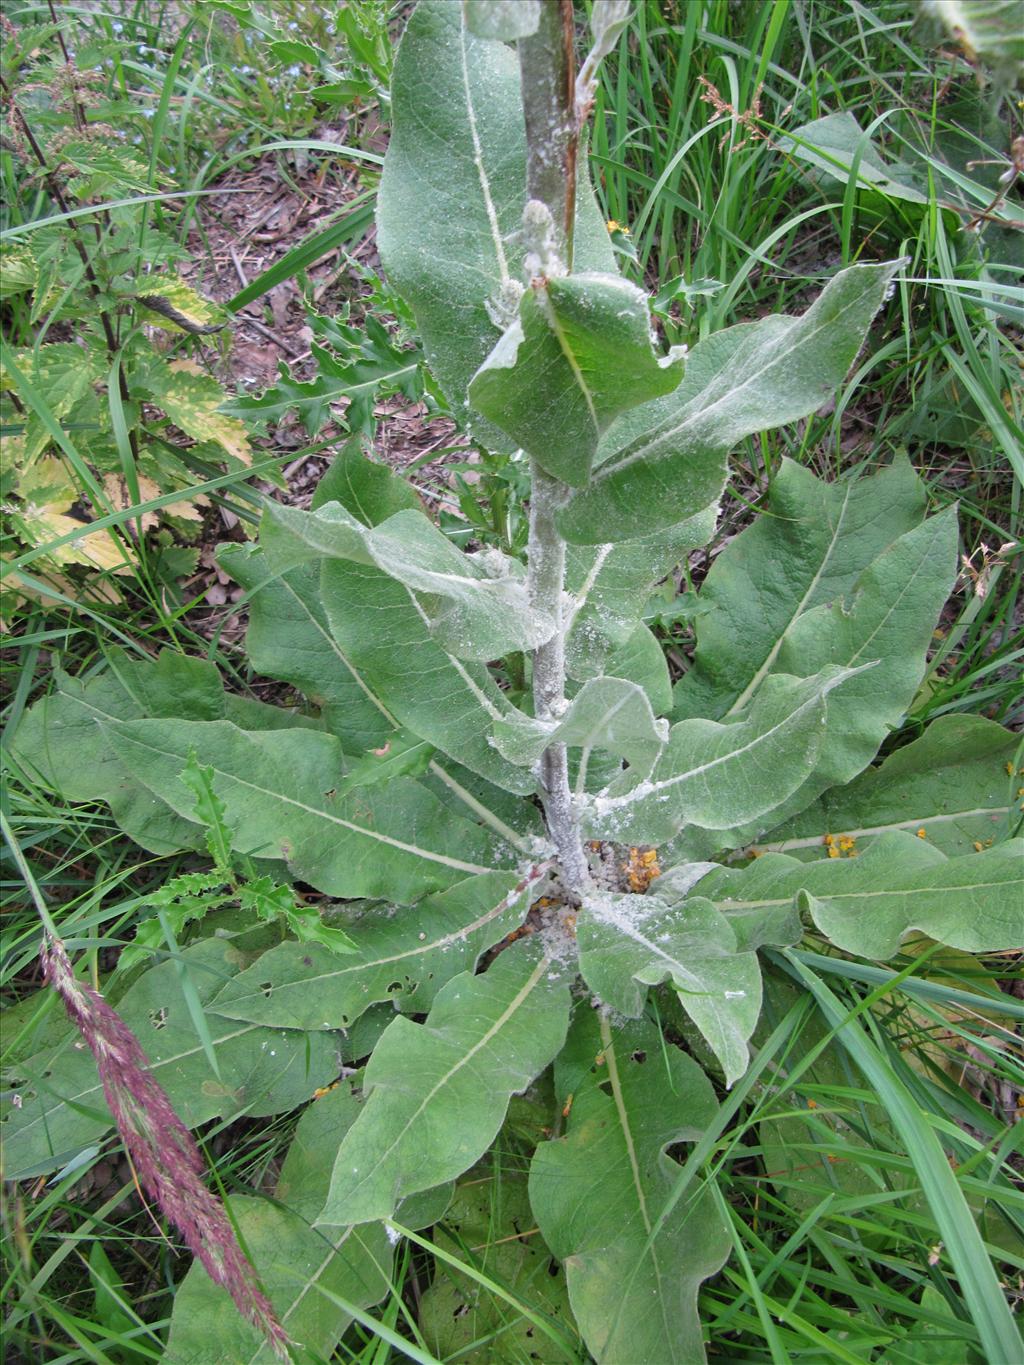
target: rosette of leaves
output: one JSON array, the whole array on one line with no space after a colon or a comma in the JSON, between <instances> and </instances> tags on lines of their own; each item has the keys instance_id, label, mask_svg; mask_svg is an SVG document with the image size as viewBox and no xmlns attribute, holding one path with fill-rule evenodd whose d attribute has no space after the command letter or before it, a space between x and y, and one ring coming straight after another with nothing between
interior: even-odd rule
<instances>
[{"instance_id":1,"label":"rosette of leaves","mask_svg":"<svg viewBox=\"0 0 1024 1365\"><path fill-rule=\"evenodd\" d=\"M786 461L759 517L719 555L702 589L694 664L675 690L641 611L654 585L712 534L732 450L745 435L810 415L847 376L898 266L868 263L836 273L803 315L759 318L706 338L681 361L653 350L646 297L621 279L584 170L576 183L572 270L552 212L523 211L529 154L516 50L467 26L462 5L421 0L396 57L393 134L381 190L378 231L386 269L414 312L434 378L480 443L528 452L535 482L527 564L493 550L462 554L430 521L409 485L350 446L327 474L309 511L268 505L258 544L225 547L220 562L250 593L249 658L256 672L288 682L310 702L303 721L229 697L211 665L171 656L60 684L23 719L14 760L69 800L105 800L124 829L154 853L201 845L204 825L187 772L198 754L233 850L341 899L350 952L287 933L196 979L221 1073L217 1078L180 1002L169 1005L175 1038L156 1061L190 1119L296 1104L295 1069L305 1054L307 1094L324 1083L325 1049L367 1059L357 1111L304 1147L301 1208L279 1186L271 1211L247 1205L253 1254L282 1322L299 1292L272 1229L340 1277L381 1223L395 1235L484 1156L502 1131L510 1100L553 1066L546 1136L534 1137L527 1196L544 1247L563 1266L571 1332L554 1333L571 1357L575 1332L601 1365L704 1360L697 1294L727 1258L731 1237L710 1178L679 1171L680 1156L718 1120L716 1090L743 1077L762 1003L761 949L792 946L806 927L842 952L886 960L913 933L974 953L1023 942L1019 778L1013 736L990 720L943 717L876 766L880 748L914 705L936 620L956 577L956 510L930 511L926 489L907 462L829 483ZM54 1169L106 1131L86 1058L25 1060L20 1079L37 1089L6 1121L9 1173ZM181 983L168 962L143 973L122 1009L152 1039L149 1011ZM701 1044L702 1067L650 1006L652 989L668 991ZM170 1333L188 1361L213 1360L221 1348L190 1336L180 1300ZM558 686L531 698L497 683L530 667L550 683L554 656ZM999 1311L975 1319L987 1346L1016 1340ZM545 5L536 32L518 36L524 73L544 50ZM249 1048L262 1057L256 1090L240 1076ZM185 950L186 962L224 949L209 938ZM339 1308L373 1299L335 1290Z\"/></svg>"}]
</instances>

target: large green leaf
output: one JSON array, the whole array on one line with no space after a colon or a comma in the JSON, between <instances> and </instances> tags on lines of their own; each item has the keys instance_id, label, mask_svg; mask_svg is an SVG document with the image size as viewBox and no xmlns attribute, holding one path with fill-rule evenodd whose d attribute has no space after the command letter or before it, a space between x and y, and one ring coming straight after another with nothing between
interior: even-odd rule
<instances>
[{"instance_id":1,"label":"large green leaf","mask_svg":"<svg viewBox=\"0 0 1024 1365\"><path fill-rule=\"evenodd\" d=\"M338 794L346 794L361 786L373 786L389 782L400 776L420 776L429 769L435 751L432 745L407 731L399 730L392 733L384 745L355 761L341 780L337 789Z\"/></svg>"},{"instance_id":2,"label":"large green leaf","mask_svg":"<svg viewBox=\"0 0 1024 1365\"><path fill-rule=\"evenodd\" d=\"M328 1192L334 1152L338 1143L355 1121L361 1109L362 1101L358 1073L316 1097L305 1109L296 1127L274 1189L274 1198L311 1224L322 1208ZM364 1227L363 1232L374 1231Z\"/></svg>"},{"instance_id":3,"label":"large green leaf","mask_svg":"<svg viewBox=\"0 0 1024 1365\"><path fill-rule=\"evenodd\" d=\"M101 800L108 803L119 826L137 842L154 853L164 854L201 844L201 831L190 819L179 816L141 781L104 728L105 722L157 716L182 716L198 720L230 719L245 729L264 728L269 721L279 728L306 723L287 711L226 693L216 665L165 650L154 660L133 660L118 650L110 650L108 668L84 682L57 671L58 690L36 703L24 716L11 747L11 755L33 775L68 801Z\"/></svg>"},{"instance_id":4,"label":"large green leaf","mask_svg":"<svg viewBox=\"0 0 1024 1365\"><path fill-rule=\"evenodd\" d=\"M17 762L66 801L102 800L109 805L116 821L133 840L154 853L163 854L202 844L201 831L187 820L176 815L137 779L99 723L103 719L137 718L143 711L111 672L105 672L83 684L65 674L58 674L59 689L36 703L22 718L10 752Z\"/></svg>"},{"instance_id":5,"label":"large green leaf","mask_svg":"<svg viewBox=\"0 0 1024 1365\"><path fill-rule=\"evenodd\" d=\"M570 676L582 682L605 672L624 677L611 663L615 651L626 646L634 634L648 598L655 585L688 557L689 552L706 544L713 534L718 507L713 504L684 522L640 539L592 546L567 545L566 560L566 588L572 596L567 644L567 666Z\"/></svg>"},{"instance_id":6,"label":"large green leaf","mask_svg":"<svg viewBox=\"0 0 1024 1365\"><path fill-rule=\"evenodd\" d=\"M599 467L591 486L575 495L558 518L567 539L590 545L645 535L693 516L720 496L726 477L726 456L744 436L811 415L844 380L897 268L891 263L848 267L831 280L814 304L800 317L774 316L720 332L696 346L688 359L684 381L674 393L629 413L609 430L598 452Z\"/></svg>"},{"instance_id":7,"label":"large green leaf","mask_svg":"<svg viewBox=\"0 0 1024 1365\"><path fill-rule=\"evenodd\" d=\"M772 813L771 824L797 812L827 788L841 786L860 773L874 757L886 736L901 724L922 678L934 626L955 578L957 543L956 510L951 508L907 532L861 575L847 600L821 606L803 614L788 631L773 668L784 674L874 663L867 672L853 673L829 698L828 727L814 767L806 782ZM756 826L729 835L730 846L761 834L766 824L760 820Z\"/></svg>"},{"instance_id":8,"label":"large green leaf","mask_svg":"<svg viewBox=\"0 0 1024 1365\"><path fill-rule=\"evenodd\" d=\"M416 601L406 588L375 567L336 561L324 565L316 587L300 566L283 574L268 613L257 666L326 699L325 721L352 751L383 747L389 740L384 724L404 726L502 789L523 793L532 789L532 777L501 757L488 742L492 722L513 709L485 667L450 656L435 641ZM337 501L364 525L373 526L410 507L411 488L389 470L363 457L351 441L331 466L313 497L314 510L326 500ZM280 548L275 541L281 529L272 520L264 523L261 538L273 564L279 549L284 564L295 550L291 536L284 531ZM230 555L233 568L241 565Z\"/></svg>"},{"instance_id":9,"label":"large green leaf","mask_svg":"<svg viewBox=\"0 0 1024 1365\"><path fill-rule=\"evenodd\" d=\"M584 823L592 836L616 841L659 844L671 838L685 822L707 829L724 829L772 810L805 781L812 769L825 734L828 694L848 676L847 671L829 668L810 680L775 675L763 686L745 719L724 725L714 721L685 720L672 727L668 744L649 775L629 770L581 807Z\"/></svg>"},{"instance_id":10,"label":"large green leaf","mask_svg":"<svg viewBox=\"0 0 1024 1365\"><path fill-rule=\"evenodd\" d=\"M949 946L973 952L1018 949L1024 941L1024 840L1012 840L984 851L949 860L933 849L933 864L910 879L906 874L913 857L924 859L909 845L926 846L912 835L897 832L881 836L869 851L851 865L849 860L820 863L806 870L833 869L832 876L805 885L800 899L818 927L841 949L868 957L885 958L896 953L900 940L913 928Z\"/></svg>"},{"instance_id":11,"label":"large green leaf","mask_svg":"<svg viewBox=\"0 0 1024 1365\"><path fill-rule=\"evenodd\" d=\"M716 897L717 884L713 875L721 870L720 864L712 862L686 862L663 871L654 893L660 901L672 906L684 906L696 885L704 879L698 894L701 899L714 905L714 909L725 918L734 936L736 952L754 952L764 946L787 947L799 942L804 933L795 898L762 898L756 894L757 875L752 866L746 870L750 880L745 883L747 898L735 901L730 897Z\"/></svg>"},{"instance_id":12,"label":"large green leaf","mask_svg":"<svg viewBox=\"0 0 1024 1365\"><path fill-rule=\"evenodd\" d=\"M351 591L339 593L338 620L352 651L346 652L332 632L323 603L320 566L300 565L279 575L272 572L261 549L225 545L219 553L224 568L253 591L247 647L257 670L292 683L322 707L326 726L340 738L347 754L382 749L393 743L398 721L355 661L367 661L371 674L415 731L464 758L506 788L524 790L532 780L500 757L485 739L494 714L503 714L511 709L484 669L448 658L434 642L407 593L367 569L358 574ZM326 501L339 501L364 524L373 525L419 503L414 491L388 468L364 458L355 442L349 442L321 480L313 499L314 509ZM462 771L457 780L433 762L430 771L443 776L442 792L460 791L479 779ZM468 799L492 808L506 793L493 787ZM386 630L377 617L371 632L366 614L377 600L386 602ZM262 534L271 541L277 528L269 523ZM416 650L408 650L410 635L420 642ZM454 712L450 709L454 698L462 704ZM467 814L464 800L458 814Z\"/></svg>"},{"instance_id":13,"label":"large green leaf","mask_svg":"<svg viewBox=\"0 0 1024 1365\"><path fill-rule=\"evenodd\" d=\"M661 642L651 629L642 624L635 627L628 639L609 653L607 660L607 675L634 682L644 690L655 716L661 716L672 709L672 684L666 655Z\"/></svg>"},{"instance_id":14,"label":"large green leaf","mask_svg":"<svg viewBox=\"0 0 1024 1365\"><path fill-rule=\"evenodd\" d=\"M668 722L655 719L647 693L637 684L617 677L600 677L586 682L570 704L563 718L557 722L542 722L518 713L494 724L495 747L513 762L529 765L536 763L548 744L559 743L583 749L583 762L588 762L592 748L599 748L627 759L637 774L649 773L668 739Z\"/></svg>"},{"instance_id":15,"label":"large green leaf","mask_svg":"<svg viewBox=\"0 0 1024 1365\"><path fill-rule=\"evenodd\" d=\"M486 812L486 823L500 832L505 831L505 837L530 857L540 857L542 849L551 852L540 807L532 801L525 801L508 790L500 788L450 759L441 762L434 759L420 781L459 816L465 816L468 810L483 818L482 813Z\"/></svg>"},{"instance_id":16,"label":"large green leaf","mask_svg":"<svg viewBox=\"0 0 1024 1365\"><path fill-rule=\"evenodd\" d=\"M979 852L950 859L926 840L899 830L880 834L862 856L805 863L784 854L767 854L744 869L717 868L698 881L693 889L700 901L709 900L724 912L763 914L772 908L795 904L809 912L818 928L843 950L873 958L890 958L910 931L917 930L953 948L979 952L1018 948L1024 941L1024 840L1011 840Z\"/></svg>"},{"instance_id":17,"label":"large green leaf","mask_svg":"<svg viewBox=\"0 0 1024 1365\"><path fill-rule=\"evenodd\" d=\"M361 439L356 436L345 443L319 481L312 497L311 507L315 510L329 502L339 502L365 526L376 526L401 510L418 510L422 508L421 500L414 487L387 465L371 458L364 452Z\"/></svg>"},{"instance_id":18,"label":"large green leaf","mask_svg":"<svg viewBox=\"0 0 1024 1365\"><path fill-rule=\"evenodd\" d=\"M404 586L376 568L339 560L325 560L322 569L322 598L334 640L378 699L400 723L470 769L505 790L522 793L534 790L532 775L503 758L489 742L492 723L513 712L512 706L484 664L457 659L433 639L428 622Z\"/></svg>"},{"instance_id":19,"label":"large green leaf","mask_svg":"<svg viewBox=\"0 0 1024 1365\"><path fill-rule=\"evenodd\" d=\"M767 511L730 542L716 559L699 595L704 612L697 625L698 642L692 666L676 689L676 719L696 716L717 719L740 712L775 665L788 633L805 612L847 598L862 573L899 537L919 524L925 512L925 489L906 459L901 457L875 475L827 483L793 460L784 459L771 487Z\"/></svg>"},{"instance_id":20,"label":"large green leaf","mask_svg":"<svg viewBox=\"0 0 1024 1365\"><path fill-rule=\"evenodd\" d=\"M524 247L519 237L526 190L526 149L518 64L514 51L502 43L477 38L463 26L463 7L443 0L422 0L410 18L396 56L393 92L393 124L378 201L378 240L389 279L412 307L431 367L460 419L468 418L467 391L471 379L515 315L520 293ZM580 158L574 260L577 269L615 272L614 256L587 179L584 156ZM509 447L506 435L489 423L477 419L473 432L485 443L499 450Z\"/></svg>"},{"instance_id":21,"label":"large green leaf","mask_svg":"<svg viewBox=\"0 0 1024 1365\"><path fill-rule=\"evenodd\" d=\"M294 1029L274 1030L206 1015L210 1041L217 1060L220 1077L213 1074L203 1041L195 1029L178 966L183 967L201 1005L250 960L231 940L213 937L183 951L178 961L169 961L146 972L118 1003L119 1013L142 1043L154 1074L183 1120L191 1127L217 1116L261 1116L290 1110L335 1078L341 1066L341 1036L325 1031L310 1035ZM92 1054L76 1045L79 1035L70 1033L65 1045L19 1064L16 1077L8 1077L10 1092L3 1119L5 1178L13 1179L59 1168L88 1144L102 1138L113 1126Z\"/></svg>"},{"instance_id":22,"label":"large green leaf","mask_svg":"<svg viewBox=\"0 0 1024 1365\"><path fill-rule=\"evenodd\" d=\"M485 661L515 651L530 650L550 638L554 628L553 618L528 602L524 566L493 548L474 554L463 554L421 511L401 511L374 527L366 527L339 503L328 503L311 512L270 503L265 514L275 525L277 533L265 540L274 567L281 571L306 558L337 558L375 567L407 588L433 636L444 649L459 658Z\"/></svg>"},{"instance_id":23,"label":"large green leaf","mask_svg":"<svg viewBox=\"0 0 1024 1365\"><path fill-rule=\"evenodd\" d=\"M518 229L525 193L525 139L515 53L501 44L480 40L463 28L461 7L430 0L413 11L398 49L393 82L392 129L378 200L378 240L389 279L413 308L431 368L456 408L462 406L470 380L502 330L490 316L514 300L520 264L508 239Z\"/></svg>"},{"instance_id":24,"label":"large green leaf","mask_svg":"<svg viewBox=\"0 0 1024 1365\"><path fill-rule=\"evenodd\" d=\"M277 1316L291 1338L322 1359L328 1358L352 1319L320 1290L365 1308L379 1301L387 1291L392 1254L381 1227L315 1230L298 1214L267 1200L232 1194L227 1201L231 1216ZM270 1365L279 1359L260 1332L237 1312L225 1287L214 1284L199 1263L195 1261L175 1293L169 1340L163 1359L170 1365Z\"/></svg>"},{"instance_id":25,"label":"large green leaf","mask_svg":"<svg viewBox=\"0 0 1024 1365\"><path fill-rule=\"evenodd\" d=\"M346 928L357 945L357 952L343 957L316 946L286 941L262 956L254 971L244 971L226 985L211 1006L218 1014L274 1026L347 1028L364 1010L377 1001L390 1000L403 1012L422 1013L429 1009L439 989L456 974L474 970L481 954L515 929L525 918L524 899L532 882L523 887L514 874L490 873L469 878L420 902L414 912L395 912L393 907L372 907Z\"/></svg>"},{"instance_id":26,"label":"large green leaf","mask_svg":"<svg viewBox=\"0 0 1024 1365\"><path fill-rule=\"evenodd\" d=\"M437 1185L462 1173L482 1155L500 1128L511 1095L523 1089L552 1060L564 1042L569 1012L569 991L552 959L537 953L529 940L506 949L482 977L465 973L451 980L439 993L424 1025L400 1016L389 1025L370 1059L364 1079L369 1101L338 1152L330 1193L318 1223L328 1225L389 1218L401 1197Z\"/></svg>"},{"instance_id":27,"label":"large green leaf","mask_svg":"<svg viewBox=\"0 0 1024 1365\"><path fill-rule=\"evenodd\" d=\"M540 17L540 0L464 0L469 31L479 37L503 41L513 41L536 32Z\"/></svg>"},{"instance_id":28,"label":"large green leaf","mask_svg":"<svg viewBox=\"0 0 1024 1365\"><path fill-rule=\"evenodd\" d=\"M328 1193L338 1145L357 1117L365 1099L362 1087L362 1071L356 1071L326 1090L319 1091L303 1113L288 1148L273 1196L310 1224L322 1210ZM412 1197L400 1204L398 1217L406 1227L414 1229L436 1222L444 1213L452 1197L453 1186L445 1185ZM387 1246L382 1226L363 1224L354 1229L361 1234L359 1241L364 1247L383 1248ZM378 1255L381 1264L389 1263L390 1255Z\"/></svg>"},{"instance_id":29,"label":"large green leaf","mask_svg":"<svg viewBox=\"0 0 1024 1365\"><path fill-rule=\"evenodd\" d=\"M730 1247L729 1234L707 1191L698 1184L691 1196L668 1209L678 1167L665 1153L670 1144L696 1139L714 1118L716 1107L713 1089L695 1061L670 1044L645 1020L602 1035L589 1010L575 1022L567 1051L556 1070L560 1096L570 1107L567 1137L540 1144L532 1162L529 1185L531 1204L545 1241L565 1264L572 1310L597 1365L637 1365L638 1361L670 1365L699 1365L705 1358L696 1300L700 1283L723 1265Z\"/></svg>"},{"instance_id":30,"label":"large green leaf","mask_svg":"<svg viewBox=\"0 0 1024 1365\"><path fill-rule=\"evenodd\" d=\"M747 1042L757 1022L761 1001L761 977L755 953L738 951L736 935L728 920L706 899L691 896L682 904L671 905L656 894L627 895L588 893L577 926L581 974L603 1003L631 1018L642 1014L649 986L670 979L682 1004L721 1062L729 1086L745 1072L748 1064Z\"/></svg>"},{"instance_id":31,"label":"large green leaf","mask_svg":"<svg viewBox=\"0 0 1024 1365\"><path fill-rule=\"evenodd\" d=\"M474 1266L478 1273L514 1297L511 1303L437 1257L433 1281L420 1302L419 1322L430 1350L443 1359L456 1358L467 1365L520 1365L525 1360L578 1361L579 1343L572 1332L565 1276L534 1229L525 1176L498 1163L474 1168L459 1186L442 1226L434 1230L433 1241L440 1249ZM557 1330L551 1320L562 1321L565 1341L563 1349L549 1337L545 1340L535 1317L548 1320L552 1334ZM524 1304L532 1316L517 1310L515 1300Z\"/></svg>"},{"instance_id":32,"label":"large green leaf","mask_svg":"<svg viewBox=\"0 0 1024 1365\"><path fill-rule=\"evenodd\" d=\"M184 818L194 818L194 797L179 777L194 750L212 770L214 790L223 802L237 852L285 860L296 875L330 894L347 897L382 896L410 902L472 874L488 871L509 858L509 849L467 821L455 820L436 798L410 778L398 778L382 787L364 786L342 795L337 788L346 768L341 746L334 736L305 730L246 732L225 721L146 720L111 723L109 727L122 754L147 786Z\"/></svg>"},{"instance_id":33,"label":"large green leaf","mask_svg":"<svg viewBox=\"0 0 1024 1365\"><path fill-rule=\"evenodd\" d=\"M1020 86L1024 78L1024 37L1015 0L926 0L926 7L941 20L955 41L965 48L969 57L976 56L995 72L998 83L1007 87Z\"/></svg>"},{"instance_id":34,"label":"large green leaf","mask_svg":"<svg viewBox=\"0 0 1024 1365\"><path fill-rule=\"evenodd\" d=\"M872 195L920 206L929 205L929 196L916 187L899 168L889 168L852 112L845 110L822 117L800 126L778 140L779 149L790 152L796 157L844 184L855 177L859 188Z\"/></svg>"},{"instance_id":35,"label":"large green leaf","mask_svg":"<svg viewBox=\"0 0 1024 1365\"><path fill-rule=\"evenodd\" d=\"M653 350L650 314L646 294L617 275L576 274L560 278L534 279L522 298L519 313L473 379L469 391L471 405L504 431L554 477L578 488L586 485L601 436L620 413L673 391L682 377L682 358L674 353L660 359Z\"/></svg>"},{"instance_id":36,"label":"large green leaf","mask_svg":"<svg viewBox=\"0 0 1024 1365\"><path fill-rule=\"evenodd\" d=\"M935 623L956 574L956 528L954 508L920 521L920 485L905 461L869 479L829 487L788 462L777 480L770 517L761 518L720 556L701 594L702 607L694 665L676 690L678 716L716 715L728 720L743 714L764 683L775 674L810 674L828 667L872 667L852 675L830 695L827 729L807 780L773 808L769 818L746 822L721 835L718 847L732 847L760 837L764 830L796 814L828 788L846 784L866 767L890 731L900 726L922 678ZM691 857L707 846L690 840Z\"/></svg>"},{"instance_id":37,"label":"large green leaf","mask_svg":"<svg viewBox=\"0 0 1024 1365\"><path fill-rule=\"evenodd\" d=\"M1019 736L982 716L949 714L936 718L920 738L891 754L880 766L865 772L848 785L830 791L796 817L773 830L762 847L803 857L814 851L826 855L825 835L851 837L862 847L889 830L924 831L928 841L949 855L964 854L1009 832L1019 804L1015 799L1022 780L1015 767Z\"/></svg>"},{"instance_id":38,"label":"large green leaf","mask_svg":"<svg viewBox=\"0 0 1024 1365\"><path fill-rule=\"evenodd\" d=\"M254 545L229 544L220 548L217 559L224 569L250 593L246 649L252 665L259 673L291 683L322 709L326 726L341 740L345 753L357 754L383 745L396 727L388 710L376 697L332 635L321 600L319 564L302 564L285 573L275 573L268 564L264 552Z\"/></svg>"},{"instance_id":39,"label":"large green leaf","mask_svg":"<svg viewBox=\"0 0 1024 1365\"><path fill-rule=\"evenodd\" d=\"M316 1231L310 1225L326 1199L333 1149L358 1115L359 1102L345 1082L308 1106L299 1122L280 1173L273 1200L230 1196L230 1211L279 1321L293 1340L326 1359L348 1326L351 1318L320 1292L321 1288L363 1308L378 1302L387 1292L393 1254L381 1224ZM261 1334L234 1310L226 1290L212 1283L200 1263L195 1261L175 1293L166 1357L169 1365L269 1365L275 1358Z\"/></svg>"}]
</instances>

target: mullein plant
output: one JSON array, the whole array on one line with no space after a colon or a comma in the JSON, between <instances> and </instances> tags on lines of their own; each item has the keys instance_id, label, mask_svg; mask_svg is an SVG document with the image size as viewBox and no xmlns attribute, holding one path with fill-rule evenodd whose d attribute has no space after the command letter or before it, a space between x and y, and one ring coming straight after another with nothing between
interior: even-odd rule
<instances>
[{"instance_id":1,"label":"mullein plant","mask_svg":"<svg viewBox=\"0 0 1024 1365\"><path fill-rule=\"evenodd\" d=\"M118 1001L185 1124L289 1111L308 1099L271 1199L231 1195L231 1211L287 1337L327 1357L353 1319L388 1292L395 1242L436 1220L500 1168L502 1144L530 1133L530 1175L519 1192L550 1255L541 1325L558 1356L585 1348L602 1365L704 1360L698 1290L726 1262L733 1239L714 1173L678 1153L722 1130L718 1095L747 1075L765 990L807 988L834 1028L829 992L793 948L806 928L840 952L890 959L912 932L972 953L1024 943L1017 739L991 720L946 714L873 767L881 745L915 708L936 621L957 574L956 510L927 515L926 491L907 461L828 484L788 459L773 479L766 510L717 557L697 600L694 663L675 688L642 611L655 586L713 534L731 452L747 435L813 414L845 381L900 265L872 261L837 272L802 316L767 316L659 355L644 292L622 278L589 181L584 133L597 65L629 23L619 0L592 5L593 48L576 76L570 0L420 0L395 58L392 132L378 204L379 245L391 285L411 307L434 378L473 440L492 453L524 451L532 474L526 564L492 547L464 554L430 521L411 487L351 444L340 452L307 511L269 503L258 544L224 546L220 563L249 593L248 655L256 672L286 681L312 703L297 714L229 694L212 663L169 654L144 662L118 655L85 682L67 676L23 718L13 758L67 800L104 800L125 832L156 854L205 846L213 812L254 874L299 879L341 902L333 917L350 941L304 937L276 894L273 926L210 905L188 947L147 929L142 948L153 960ZM936 1134L910 1136L914 1102L900 1090L891 1119L906 1148L928 1155L922 1177L977 1358L1016 1359L1021 1347L990 1258ZM4 1121L8 1175L63 1165L109 1130L90 1059L61 1048L20 1064L21 1103ZM223 1313L223 1292L196 1266L176 1293L168 1360L270 1359L252 1324ZM420 1321L439 1355L470 1348L477 1316L441 1311L440 1283L423 1300Z\"/></svg>"}]
</instances>

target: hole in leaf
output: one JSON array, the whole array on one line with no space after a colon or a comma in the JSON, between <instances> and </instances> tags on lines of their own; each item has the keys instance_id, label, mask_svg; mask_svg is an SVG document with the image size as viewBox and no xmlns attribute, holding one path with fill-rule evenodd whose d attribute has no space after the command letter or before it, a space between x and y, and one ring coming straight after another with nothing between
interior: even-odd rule
<instances>
[{"instance_id":1,"label":"hole in leaf","mask_svg":"<svg viewBox=\"0 0 1024 1365\"><path fill-rule=\"evenodd\" d=\"M398 993L403 989L401 981L396 981L389 984L386 990L388 994L394 994Z\"/></svg>"},{"instance_id":2,"label":"hole in leaf","mask_svg":"<svg viewBox=\"0 0 1024 1365\"><path fill-rule=\"evenodd\" d=\"M599 1082L599 1088L605 1095L612 1096L612 1086L610 1080L605 1080Z\"/></svg>"},{"instance_id":3,"label":"hole in leaf","mask_svg":"<svg viewBox=\"0 0 1024 1365\"><path fill-rule=\"evenodd\" d=\"M312 967L313 963L312 958L308 956L304 956L302 960L303 965L307 967Z\"/></svg>"},{"instance_id":4,"label":"hole in leaf","mask_svg":"<svg viewBox=\"0 0 1024 1365\"><path fill-rule=\"evenodd\" d=\"M270 998L273 988L273 983L269 982L263 982L265 983L260 983L258 988L266 998Z\"/></svg>"},{"instance_id":5,"label":"hole in leaf","mask_svg":"<svg viewBox=\"0 0 1024 1365\"><path fill-rule=\"evenodd\" d=\"M167 1011L166 1007L149 1010L149 1021L154 1029L161 1029L166 1026L167 1016Z\"/></svg>"},{"instance_id":6,"label":"hole in leaf","mask_svg":"<svg viewBox=\"0 0 1024 1365\"><path fill-rule=\"evenodd\" d=\"M641 1049L636 1049L631 1055L631 1060L641 1064L646 1061L647 1055L645 1051Z\"/></svg>"}]
</instances>

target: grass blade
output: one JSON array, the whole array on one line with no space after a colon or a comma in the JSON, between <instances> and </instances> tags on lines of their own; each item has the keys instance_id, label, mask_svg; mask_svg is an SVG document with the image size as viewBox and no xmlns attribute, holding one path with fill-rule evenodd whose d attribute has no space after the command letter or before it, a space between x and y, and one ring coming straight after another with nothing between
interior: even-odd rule
<instances>
[{"instance_id":1,"label":"grass blade","mask_svg":"<svg viewBox=\"0 0 1024 1365\"><path fill-rule=\"evenodd\" d=\"M789 952L781 955L815 999L842 1044L877 1093L910 1156L953 1265L988 1361L1008 1363L1024 1359L1024 1347L972 1214L936 1134L894 1071L826 983Z\"/></svg>"}]
</instances>

